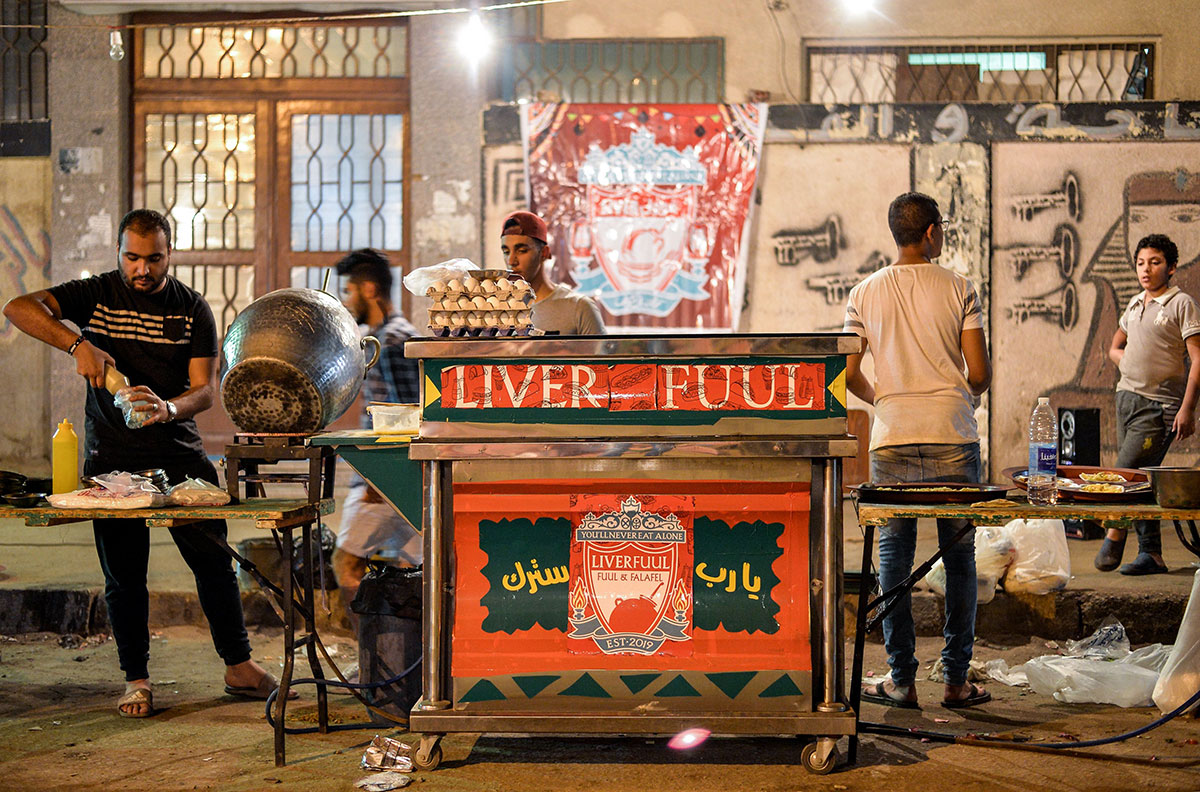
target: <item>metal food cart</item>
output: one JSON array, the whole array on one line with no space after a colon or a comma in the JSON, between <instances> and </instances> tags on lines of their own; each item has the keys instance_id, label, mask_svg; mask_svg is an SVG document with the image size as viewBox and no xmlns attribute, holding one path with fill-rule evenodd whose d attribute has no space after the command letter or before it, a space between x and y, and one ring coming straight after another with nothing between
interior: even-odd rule
<instances>
[{"instance_id":1,"label":"metal food cart","mask_svg":"<svg viewBox=\"0 0 1200 792\"><path fill-rule=\"evenodd\" d=\"M802 764L816 773L833 769L837 738L854 734L856 719L845 698L842 654L842 458L856 454L857 441L846 434L845 356L861 350L860 338L846 333L772 336L736 335L413 339L404 351L422 364L422 424L412 443L378 441L353 432L321 434L312 442L333 446L398 508L416 477L399 466L407 460L420 463L424 504L423 696L411 712L410 730L423 733L414 763L430 770L440 762L440 738L450 732L669 734L700 727L716 734L812 736L801 752Z\"/></svg>"}]
</instances>

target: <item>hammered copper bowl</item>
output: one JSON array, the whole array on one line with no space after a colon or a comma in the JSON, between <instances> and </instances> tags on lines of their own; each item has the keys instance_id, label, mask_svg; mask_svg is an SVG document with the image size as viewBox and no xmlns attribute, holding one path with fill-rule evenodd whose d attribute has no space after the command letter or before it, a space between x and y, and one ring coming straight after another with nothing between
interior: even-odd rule
<instances>
[{"instance_id":1,"label":"hammered copper bowl","mask_svg":"<svg viewBox=\"0 0 1200 792\"><path fill-rule=\"evenodd\" d=\"M1150 475L1151 484L1158 506L1166 508L1200 508L1200 468L1159 466L1141 468Z\"/></svg>"}]
</instances>

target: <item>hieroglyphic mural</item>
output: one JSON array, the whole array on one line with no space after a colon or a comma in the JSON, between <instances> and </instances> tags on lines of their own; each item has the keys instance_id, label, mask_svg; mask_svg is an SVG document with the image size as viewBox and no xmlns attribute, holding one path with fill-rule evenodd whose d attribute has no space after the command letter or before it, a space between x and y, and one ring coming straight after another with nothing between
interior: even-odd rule
<instances>
[{"instance_id":1,"label":"hieroglyphic mural","mask_svg":"<svg viewBox=\"0 0 1200 792\"><path fill-rule=\"evenodd\" d=\"M886 218L888 204L895 195L910 188L909 146L767 146L760 180L761 198L755 221L753 264L750 269L743 325L749 332L821 332L841 329L847 295L855 284L896 257Z\"/></svg>"},{"instance_id":2,"label":"hieroglyphic mural","mask_svg":"<svg viewBox=\"0 0 1200 792\"><path fill-rule=\"evenodd\" d=\"M1180 166L1200 161L1200 145L1187 143L1125 144L1104 147L1102 157L1095 146L1082 144L996 145L993 150L996 251L993 262L995 349L993 356L999 376L992 392L996 410L992 431L1009 447L1023 449L1026 417L1038 395L1050 395L1053 406L1099 407L1102 417L1102 462L1115 460L1115 422L1113 395L1118 375L1107 355L1121 309L1140 289L1131 263L1137 240L1152 232L1167 233L1180 247L1180 261L1173 283L1192 295L1200 294L1200 173ZM1167 463L1193 464L1200 446L1193 440L1174 444ZM1020 463L1020 452L1011 454L1011 464Z\"/></svg>"}]
</instances>

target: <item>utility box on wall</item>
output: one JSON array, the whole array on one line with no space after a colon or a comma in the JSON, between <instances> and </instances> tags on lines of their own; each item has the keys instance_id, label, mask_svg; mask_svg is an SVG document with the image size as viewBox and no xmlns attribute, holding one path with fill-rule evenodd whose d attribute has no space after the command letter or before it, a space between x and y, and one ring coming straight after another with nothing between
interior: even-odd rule
<instances>
[{"instance_id":1,"label":"utility box on wall","mask_svg":"<svg viewBox=\"0 0 1200 792\"><path fill-rule=\"evenodd\" d=\"M1100 410L1095 408L1074 408L1060 407L1058 411L1059 431L1059 461L1066 464L1096 466L1100 465Z\"/></svg>"}]
</instances>

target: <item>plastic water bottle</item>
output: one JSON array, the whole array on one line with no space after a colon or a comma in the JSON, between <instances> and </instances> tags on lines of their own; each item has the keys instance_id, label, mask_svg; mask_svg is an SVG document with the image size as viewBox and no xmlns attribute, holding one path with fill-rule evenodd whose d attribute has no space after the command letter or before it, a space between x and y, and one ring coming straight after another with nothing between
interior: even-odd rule
<instances>
[{"instance_id":1,"label":"plastic water bottle","mask_svg":"<svg viewBox=\"0 0 1200 792\"><path fill-rule=\"evenodd\" d=\"M1057 501L1057 451L1058 445L1057 420L1050 406L1048 397L1040 397L1032 413L1029 428L1029 459L1027 473L1027 498L1030 503L1041 505L1054 505Z\"/></svg>"}]
</instances>

